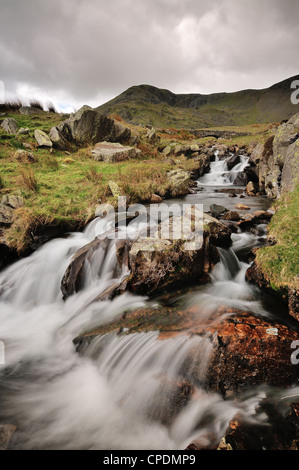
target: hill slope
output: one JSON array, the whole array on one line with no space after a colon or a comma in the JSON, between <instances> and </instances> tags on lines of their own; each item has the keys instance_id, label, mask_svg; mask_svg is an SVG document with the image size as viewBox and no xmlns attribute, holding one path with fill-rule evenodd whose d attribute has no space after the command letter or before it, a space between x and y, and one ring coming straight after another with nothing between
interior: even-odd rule
<instances>
[{"instance_id":1,"label":"hill slope","mask_svg":"<svg viewBox=\"0 0 299 470\"><path fill-rule=\"evenodd\" d=\"M292 82L299 79L299 75L283 81L268 88L260 90L247 90L231 93L217 93L208 95L194 94L175 94L170 91L161 89L148 85L133 86L118 96L98 108L102 112L106 114L116 114L132 124L152 125L156 127L167 127L191 129L204 127L244 125L257 123L278 122L288 118L299 111L299 105L293 105L290 99L292 91L290 87Z\"/></svg>"}]
</instances>

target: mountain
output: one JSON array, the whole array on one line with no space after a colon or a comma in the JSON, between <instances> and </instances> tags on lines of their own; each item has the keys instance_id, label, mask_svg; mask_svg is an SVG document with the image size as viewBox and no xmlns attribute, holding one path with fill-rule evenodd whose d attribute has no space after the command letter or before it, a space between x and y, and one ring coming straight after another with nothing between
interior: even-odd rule
<instances>
[{"instance_id":1,"label":"mountain","mask_svg":"<svg viewBox=\"0 0 299 470\"><path fill-rule=\"evenodd\" d=\"M201 94L175 94L170 91L147 85L132 86L115 98L97 108L105 114L113 114L118 115L128 122L138 125L151 125L156 127L192 129L206 127L248 125L253 124L279 122L288 118L299 111L299 105L291 104L291 83L295 80L299 80L299 74L265 89L259 90L250 89L231 93L217 93L205 95Z\"/></svg>"}]
</instances>

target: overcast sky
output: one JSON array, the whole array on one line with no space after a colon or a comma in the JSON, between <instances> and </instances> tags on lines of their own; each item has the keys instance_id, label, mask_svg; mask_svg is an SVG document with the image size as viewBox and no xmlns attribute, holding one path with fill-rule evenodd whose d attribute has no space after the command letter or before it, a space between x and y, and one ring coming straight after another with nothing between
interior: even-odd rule
<instances>
[{"instance_id":1,"label":"overcast sky","mask_svg":"<svg viewBox=\"0 0 299 470\"><path fill-rule=\"evenodd\" d=\"M17 94L24 97L37 97L45 101L49 98L60 109L70 110L85 104L97 106L114 97L132 85L149 84L178 93L200 93L227 92L250 88L264 88L299 73L299 0L0 0L0 78L5 84L6 96Z\"/></svg>"}]
</instances>

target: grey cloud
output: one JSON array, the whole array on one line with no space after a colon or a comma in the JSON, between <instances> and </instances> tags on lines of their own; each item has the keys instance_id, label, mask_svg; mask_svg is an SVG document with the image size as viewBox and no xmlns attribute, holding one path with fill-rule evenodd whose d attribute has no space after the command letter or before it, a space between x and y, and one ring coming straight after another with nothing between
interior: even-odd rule
<instances>
[{"instance_id":1,"label":"grey cloud","mask_svg":"<svg viewBox=\"0 0 299 470\"><path fill-rule=\"evenodd\" d=\"M0 78L11 92L16 92L22 84L42 92L54 100L62 100L77 104L89 103L95 105L114 96L132 85L146 83L180 92L197 92L205 93L236 90L244 88L261 88L298 73L298 53L297 49L299 4L297 0L170 0L59 0L0 0L0 49L1 59Z\"/></svg>"}]
</instances>

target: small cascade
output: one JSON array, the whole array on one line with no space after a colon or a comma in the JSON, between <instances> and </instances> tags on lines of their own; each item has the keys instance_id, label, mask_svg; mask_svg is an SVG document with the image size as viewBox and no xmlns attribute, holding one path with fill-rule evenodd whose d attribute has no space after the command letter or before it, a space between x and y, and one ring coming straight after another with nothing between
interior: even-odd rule
<instances>
[{"instance_id":1,"label":"small cascade","mask_svg":"<svg viewBox=\"0 0 299 470\"><path fill-rule=\"evenodd\" d=\"M248 165L249 157L240 155L240 163L236 164L231 170L228 170L227 162L233 155L232 153L228 158L221 159L218 157L218 153L219 152L215 151L215 160L210 163L210 171L202 177L200 179L200 186L229 186L234 184L240 174L242 174L245 169Z\"/></svg>"}]
</instances>

